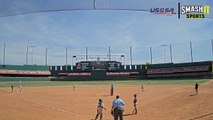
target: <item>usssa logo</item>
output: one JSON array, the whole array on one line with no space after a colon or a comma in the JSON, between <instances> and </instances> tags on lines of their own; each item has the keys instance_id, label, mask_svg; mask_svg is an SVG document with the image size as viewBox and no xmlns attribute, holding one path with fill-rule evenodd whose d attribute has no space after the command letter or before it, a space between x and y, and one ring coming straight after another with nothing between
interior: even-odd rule
<instances>
[{"instance_id":1,"label":"usssa logo","mask_svg":"<svg viewBox=\"0 0 213 120\"><path fill-rule=\"evenodd\" d=\"M150 13L161 14L172 15L176 14L175 9L173 8L151 8L150 11Z\"/></svg>"}]
</instances>

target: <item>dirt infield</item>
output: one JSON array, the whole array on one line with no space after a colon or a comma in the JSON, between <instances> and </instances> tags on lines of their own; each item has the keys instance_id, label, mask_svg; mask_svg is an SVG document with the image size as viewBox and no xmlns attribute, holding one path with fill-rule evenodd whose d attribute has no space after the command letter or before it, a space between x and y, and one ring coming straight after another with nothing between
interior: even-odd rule
<instances>
[{"instance_id":1,"label":"dirt infield","mask_svg":"<svg viewBox=\"0 0 213 120\"><path fill-rule=\"evenodd\" d=\"M109 96L110 92L110 86L102 85L98 86L85 85L81 86L77 86L76 91L73 91L72 86L54 87L25 87L21 93L19 92L18 88L15 88L14 92L10 93L10 88L0 88L0 120L91 120L95 118L98 99L102 98L107 109L104 112L103 120L113 120L113 118L110 114L111 105L113 100L114 100L115 96ZM140 86L134 85L121 85L115 86L115 95L119 95L124 100L125 104L124 120L129 120L213 120L213 82L212 80L208 82L201 85L199 94L195 96L194 86L186 85L149 85L145 86L145 92L140 91ZM138 115L132 115L133 105L133 94L138 93Z\"/></svg>"}]
</instances>

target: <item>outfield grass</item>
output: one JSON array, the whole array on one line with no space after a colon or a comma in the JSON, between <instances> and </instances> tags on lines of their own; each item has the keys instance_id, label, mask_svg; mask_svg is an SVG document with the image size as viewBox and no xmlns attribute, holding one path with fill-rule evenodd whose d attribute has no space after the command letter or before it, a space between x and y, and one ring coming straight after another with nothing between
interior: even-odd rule
<instances>
[{"instance_id":1,"label":"outfield grass","mask_svg":"<svg viewBox=\"0 0 213 120\"><path fill-rule=\"evenodd\" d=\"M194 85L196 81L197 82L199 83L197 84L201 84L206 82L210 80L208 79L187 79L185 80L129 80L111 81L23 81L22 85L25 87L29 87L44 86L68 86L68 85L72 86L74 82L76 86L81 85L109 85L113 83L113 84L118 85L142 85L140 84L147 85L182 85ZM13 83L15 86L19 86L19 81L0 81L0 87L11 87L9 86Z\"/></svg>"}]
</instances>

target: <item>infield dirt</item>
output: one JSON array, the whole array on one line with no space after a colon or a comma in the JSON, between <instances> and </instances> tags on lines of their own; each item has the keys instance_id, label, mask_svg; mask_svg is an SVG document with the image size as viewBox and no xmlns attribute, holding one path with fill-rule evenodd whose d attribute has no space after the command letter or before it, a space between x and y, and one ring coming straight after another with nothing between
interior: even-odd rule
<instances>
[{"instance_id":1,"label":"infield dirt","mask_svg":"<svg viewBox=\"0 0 213 120\"><path fill-rule=\"evenodd\" d=\"M118 95L124 100L125 104L124 119L127 120L213 120L213 82L212 80L208 82L200 85L199 94L195 96L194 85L148 85L144 86L146 92L142 92L139 85L115 85L115 91L114 96L109 96L110 92L110 85L94 85L96 86L88 85L76 86L76 90L73 91L72 85L68 86L54 87L24 87L22 92L19 92L18 88L15 88L12 94L10 88L0 88L0 120L92 120L95 118L97 105L99 98L103 99L103 101L107 110L104 111L103 120L114 120L110 113L112 101L114 100L116 95ZM132 115L133 105L133 97L134 93L138 95L138 115Z\"/></svg>"}]
</instances>

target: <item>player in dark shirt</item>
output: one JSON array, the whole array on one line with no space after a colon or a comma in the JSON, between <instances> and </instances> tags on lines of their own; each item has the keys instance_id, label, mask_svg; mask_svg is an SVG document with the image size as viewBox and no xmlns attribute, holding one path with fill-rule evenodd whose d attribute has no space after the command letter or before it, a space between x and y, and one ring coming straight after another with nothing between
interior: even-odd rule
<instances>
[{"instance_id":1,"label":"player in dark shirt","mask_svg":"<svg viewBox=\"0 0 213 120\"><path fill-rule=\"evenodd\" d=\"M11 84L11 93L13 93L14 86L15 85Z\"/></svg>"},{"instance_id":2,"label":"player in dark shirt","mask_svg":"<svg viewBox=\"0 0 213 120\"><path fill-rule=\"evenodd\" d=\"M111 93L110 91L110 96L113 96L114 90L114 84L112 82L111 87L111 91L110 89Z\"/></svg>"},{"instance_id":3,"label":"player in dark shirt","mask_svg":"<svg viewBox=\"0 0 213 120\"><path fill-rule=\"evenodd\" d=\"M199 86L197 82L195 84L195 90L197 96L198 94L198 86Z\"/></svg>"},{"instance_id":4,"label":"player in dark shirt","mask_svg":"<svg viewBox=\"0 0 213 120\"><path fill-rule=\"evenodd\" d=\"M134 94L134 98L133 103L134 107L133 110L133 114L137 114L137 96L138 95Z\"/></svg>"}]
</instances>

